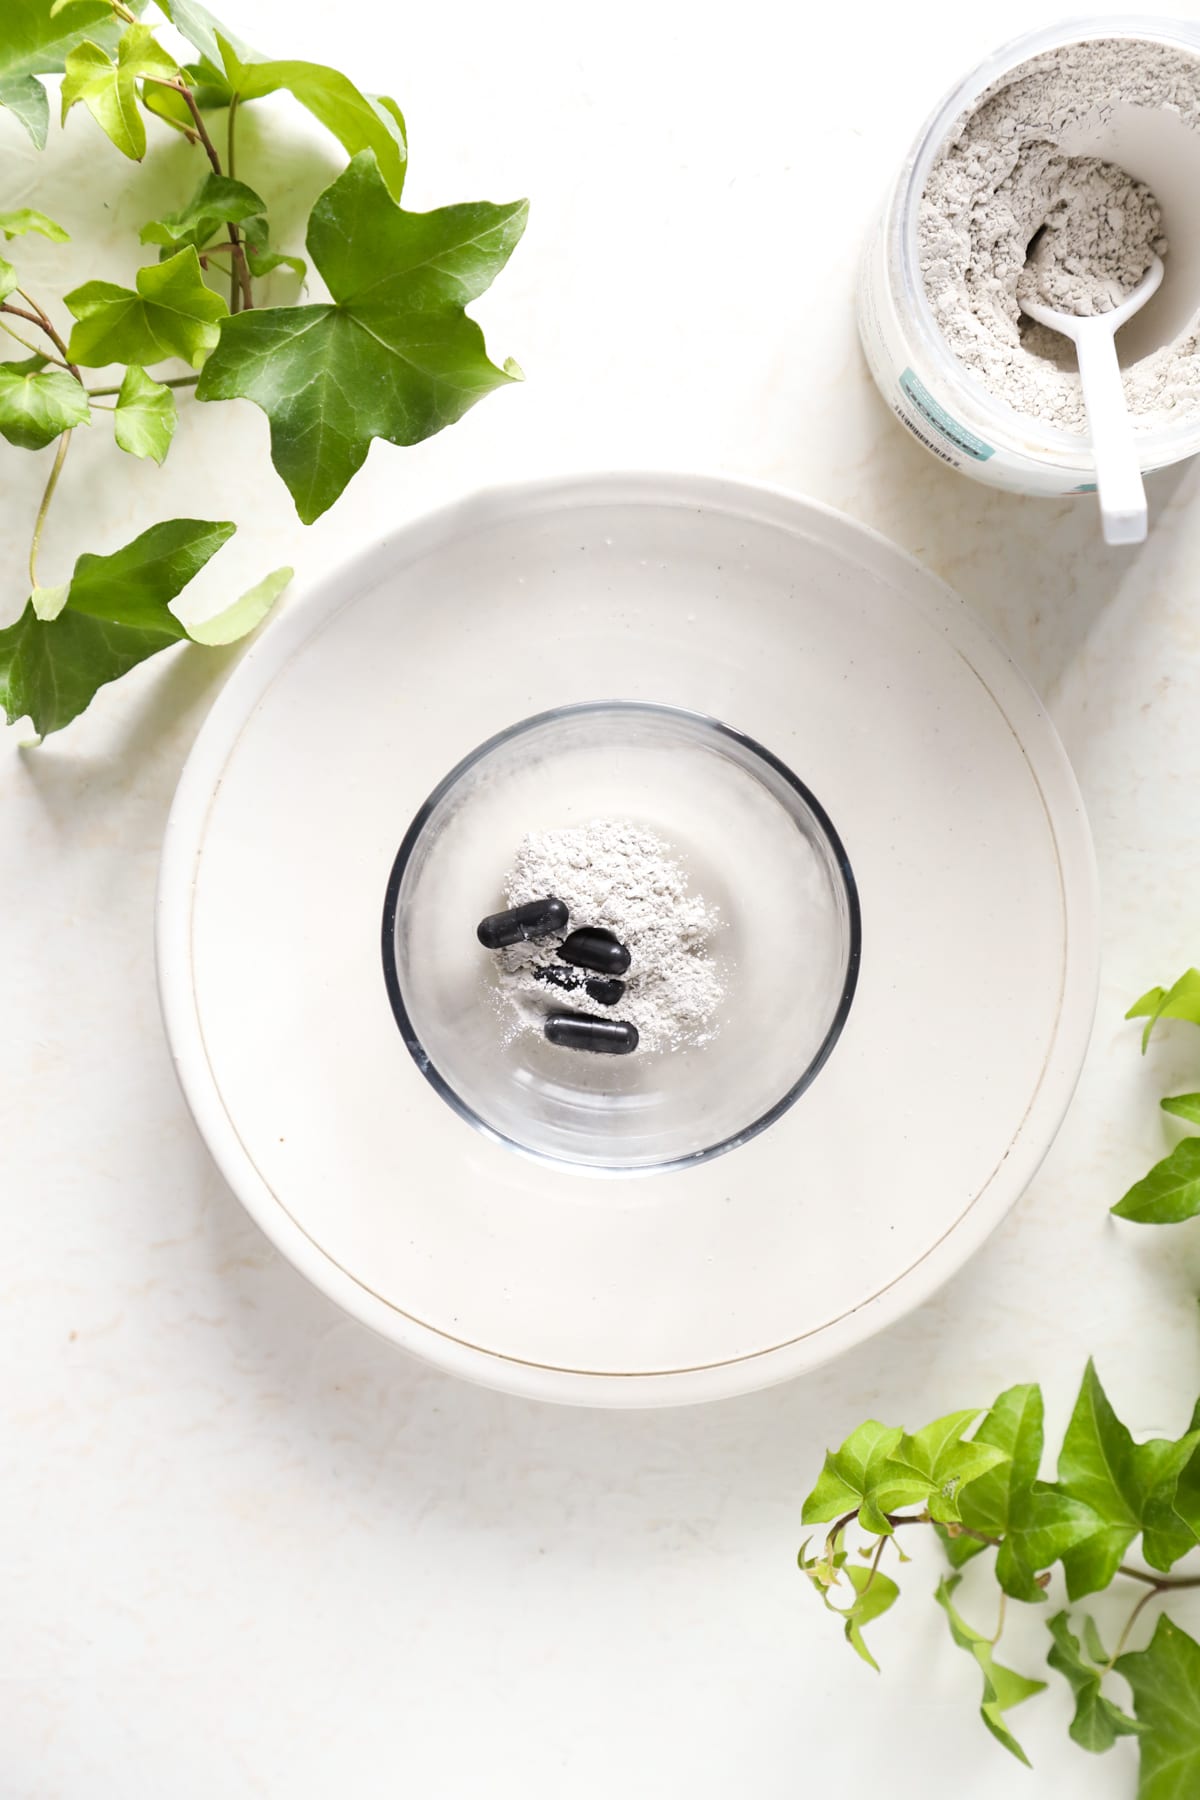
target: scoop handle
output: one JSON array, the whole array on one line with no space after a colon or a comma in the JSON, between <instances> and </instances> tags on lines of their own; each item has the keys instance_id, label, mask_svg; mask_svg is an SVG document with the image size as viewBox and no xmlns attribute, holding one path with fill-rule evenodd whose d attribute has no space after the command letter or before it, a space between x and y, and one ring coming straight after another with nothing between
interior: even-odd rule
<instances>
[{"instance_id":1,"label":"scoop handle","mask_svg":"<svg viewBox=\"0 0 1200 1800\"><path fill-rule=\"evenodd\" d=\"M1079 368L1094 455L1103 538L1110 545L1142 543L1146 539L1148 520L1146 496L1132 426L1127 411L1113 333L1091 328L1080 331L1076 339Z\"/></svg>"}]
</instances>

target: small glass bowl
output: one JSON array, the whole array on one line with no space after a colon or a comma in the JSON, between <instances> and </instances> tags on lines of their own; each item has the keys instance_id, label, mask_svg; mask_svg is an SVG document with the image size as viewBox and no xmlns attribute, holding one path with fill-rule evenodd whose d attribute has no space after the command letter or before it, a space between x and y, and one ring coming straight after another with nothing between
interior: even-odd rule
<instances>
[{"instance_id":1,"label":"small glass bowl","mask_svg":"<svg viewBox=\"0 0 1200 1800\"><path fill-rule=\"evenodd\" d=\"M707 1159L743 1143L782 1115L815 1079L842 1031L852 1001L860 960L861 922L855 881L843 846L819 802L780 760L742 733L706 716L664 706L616 700L565 707L524 720L482 744L447 775L414 817L397 854L387 887L383 921L383 963L388 995L404 1041L423 1074L459 1114L489 1136L531 1156L601 1173L657 1172ZM504 907L503 878L525 833L586 824L597 817L628 820L661 836L687 872L690 890L718 908L722 923L712 943L725 993L704 1043L616 1058L556 1047L534 1032L509 1033L499 1002L497 959L476 940L477 921Z\"/></svg>"}]
</instances>

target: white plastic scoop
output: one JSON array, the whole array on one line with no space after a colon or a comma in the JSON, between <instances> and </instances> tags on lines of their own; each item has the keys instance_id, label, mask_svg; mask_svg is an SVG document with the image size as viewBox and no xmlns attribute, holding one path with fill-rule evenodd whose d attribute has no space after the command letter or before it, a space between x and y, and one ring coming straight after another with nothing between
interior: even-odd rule
<instances>
[{"instance_id":1,"label":"white plastic scoop","mask_svg":"<svg viewBox=\"0 0 1200 1800\"><path fill-rule=\"evenodd\" d=\"M1114 339L1117 331L1155 294L1163 278L1163 263L1155 255L1142 281L1118 308L1091 316L1065 314L1018 295L1021 310L1037 322L1070 338L1075 343L1096 468L1098 494L1104 541L1111 545L1141 543L1147 536L1147 504L1134 436L1126 407Z\"/></svg>"}]
</instances>

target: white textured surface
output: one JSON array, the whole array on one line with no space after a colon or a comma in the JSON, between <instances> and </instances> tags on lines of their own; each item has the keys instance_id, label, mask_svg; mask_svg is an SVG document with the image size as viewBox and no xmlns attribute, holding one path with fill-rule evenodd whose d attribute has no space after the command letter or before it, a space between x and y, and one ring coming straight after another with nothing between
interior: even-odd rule
<instances>
[{"instance_id":1,"label":"white textured surface","mask_svg":"<svg viewBox=\"0 0 1200 1800\"><path fill-rule=\"evenodd\" d=\"M411 453L379 447L341 507L305 534L263 461L262 417L198 410L162 474L83 445L47 543L43 579L58 580L79 548L107 549L172 509L239 517L246 575L289 557L313 572L383 525L499 475L622 462L695 465L792 484L877 525L955 584L1008 642L1052 706L1092 809L1106 909L1106 960L1096 1040L1076 1107L1040 1178L997 1236L949 1290L885 1337L809 1381L707 1410L640 1416L564 1413L470 1389L411 1365L341 1318L268 1252L212 1170L178 1098L156 1018L150 912L159 837L177 771L227 659L188 652L136 674L36 756L3 744L5 1260L0 1278L0 1512L6 1546L0 1692L3 1800L422 1795L789 1800L843 1766L842 1793L886 1779L900 1796L1130 1796L1134 1749L1091 1760L1067 1742L1061 1690L1028 1704L1019 1723L1037 1771L1023 1775L978 1724L976 1677L929 1600L932 1561L907 1570L905 1601L876 1631L883 1677L857 1663L794 1570L799 1504L826 1444L869 1411L915 1423L1028 1375L1044 1379L1056 1428L1090 1349L1121 1410L1138 1426L1181 1429L1200 1378L1200 1229L1143 1235L1109 1223L1106 1206L1163 1145L1156 1095L1196 1071L1196 1038L1175 1027L1144 1065L1120 1016L1127 998L1197 957L1200 751L1199 470L1188 466L1151 479L1151 541L1138 552L1105 552L1088 503L1024 502L965 483L908 442L871 389L854 344L850 301L857 244L889 170L936 96L1003 33L1052 19L1052 7L1019 3L997 22L939 0L854 21L870 48L851 111L841 14L750 3L710 32L682 9L615 3L596 16L558 6L373 8L380 49L330 30L326 7L244 0L241 30L283 54L325 56L401 97L415 144L410 203L531 192L532 226L509 274L479 309L496 352L520 357L529 385L486 402L462 427ZM77 112L38 203L76 224L84 191L106 196L122 229L138 225L179 172L175 144L131 178ZM3 591L19 600L27 522L44 470L5 455ZM33 194L33 161L1 120L5 205ZM1037 1667L1041 1624L1022 1618L1012 1660Z\"/></svg>"}]
</instances>

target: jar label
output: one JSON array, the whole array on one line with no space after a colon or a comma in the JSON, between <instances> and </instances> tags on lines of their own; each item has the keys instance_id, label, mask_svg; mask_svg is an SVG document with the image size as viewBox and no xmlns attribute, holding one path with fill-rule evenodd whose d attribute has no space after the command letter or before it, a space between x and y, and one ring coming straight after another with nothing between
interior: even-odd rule
<instances>
[{"instance_id":1,"label":"jar label","mask_svg":"<svg viewBox=\"0 0 1200 1800\"><path fill-rule=\"evenodd\" d=\"M933 397L911 368L905 368L899 379L901 390L926 421L962 453L977 461L985 461L994 455L994 448L959 424Z\"/></svg>"}]
</instances>

